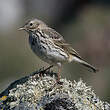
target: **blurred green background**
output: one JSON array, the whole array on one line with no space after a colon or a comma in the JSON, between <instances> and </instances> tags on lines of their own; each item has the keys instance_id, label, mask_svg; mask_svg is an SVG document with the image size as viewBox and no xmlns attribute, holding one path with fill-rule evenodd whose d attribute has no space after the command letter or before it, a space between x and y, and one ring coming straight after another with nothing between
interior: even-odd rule
<instances>
[{"instance_id":1,"label":"blurred green background","mask_svg":"<svg viewBox=\"0 0 110 110\"><path fill-rule=\"evenodd\" d=\"M73 81L75 80L77 81L81 78L90 86L94 89L97 95L98 96L105 101L108 101L110 104L110 0L0 0L0 93L13 81L31 73L36 70L40 69L44 66L46 67L47 64L40 60L32 51L28 43L28 34L25 32L19 32L17 29L25 23L25 21L31 18L37 18L42 20L57 31L64 36L64 37L79 53L84 59L95 66L101 70L97 73L93 73L89 72L83 67L77 64L72 63L64 65L62 72L62 77L69 79Z\"/></svg>"}]
</instances>

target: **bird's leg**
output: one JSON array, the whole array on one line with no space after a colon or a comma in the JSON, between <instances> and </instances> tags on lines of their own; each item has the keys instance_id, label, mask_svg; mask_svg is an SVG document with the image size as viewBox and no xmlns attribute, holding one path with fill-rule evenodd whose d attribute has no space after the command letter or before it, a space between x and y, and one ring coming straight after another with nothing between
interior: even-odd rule
<instances>
[{"instance_id":1,"label":"bird's leg","mask_svg":"<svg viewBox=\"0 0 110 110\"><path fill-rule=\"evenodd\" d=\"M58 68L57 81L58 84L61 84L60 79L61 75L60 77L61 69L62 66L60 62L57 63Z\"/></svg>"},{"instance_id":2,"label":"bird's leg","mask_svg":"<svg viewBox=\"0 0 110 110\"><path fill-rule=\"evenodd\" d=\"M61 75L60 76L61 71L61 67L58 67L58 71L57 78L55 85L58 84L62 85L64 83L60 81Z\"/></svg>"},{"instance_id":3,"label":"bird's leg","mask_svg":"<svg viewBox=\"0 0 110 110\"><path fill-rule=\"evenodd\" d=\"M61 69L62 68L58 67L58 71L57 78L57 83L61 82L60 81L60 79L61 75L60 77Z\"/></svg>"}]
</instances>

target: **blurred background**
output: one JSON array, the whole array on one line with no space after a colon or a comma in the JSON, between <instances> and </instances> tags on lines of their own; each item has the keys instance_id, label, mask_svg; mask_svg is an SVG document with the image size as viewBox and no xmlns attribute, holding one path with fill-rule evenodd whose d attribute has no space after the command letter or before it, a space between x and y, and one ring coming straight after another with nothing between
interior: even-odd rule
<instances>
[{"instance_id":1,"label":"blurred background","mask_svg":"<svg viewBox=\"0 0 110 110\"><path fill-rule=\"evenodd\" d=\"M97 73L92 73L87 70L83 67L77 64L72 63L64 65L62 72L62 77L74 81L74 80L78 81L81 77L88 86L92 86L96 93L102 100L110 102L110 0L0 0L0 93L12 82L24 76L28 75L34 71L46 66L46 64L37 57L32 51L28 43L28 34L25 32L21 32L17 29L24 24L27 19L33 18L37 18L42 20L57 31L62 35L63 35L67 42L71 43L72 47L79 52L80 55L87 61L95 66L101 70Z\"/></svg>"}]
</instances>

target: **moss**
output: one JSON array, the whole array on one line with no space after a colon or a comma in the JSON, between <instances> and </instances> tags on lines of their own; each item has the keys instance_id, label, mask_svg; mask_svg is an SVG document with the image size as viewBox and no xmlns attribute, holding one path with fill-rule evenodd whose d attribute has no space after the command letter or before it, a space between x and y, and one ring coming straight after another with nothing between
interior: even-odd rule
<instances>
[{"instance_id":1,"label":"moss","mask_svg":"<svg viewBox=\"0 0 110 110\"><path fill-rule=\"evenodd\" d=\"M1 99L5 96L7 96L5 100L0 100L0 108L3 109L18 110L22 109L23 110L110 110L110 105L106 102L101 101L96 95L91 88L91 87L86 86L86 84L81 80L72 82L65 79L61 79L62 84L56 84L56 73L54 73L51 71L39 70L41 71L36 72L31 75L16 81L9 86L5 91L0 94Z\"/></svg>"}]
</instances>

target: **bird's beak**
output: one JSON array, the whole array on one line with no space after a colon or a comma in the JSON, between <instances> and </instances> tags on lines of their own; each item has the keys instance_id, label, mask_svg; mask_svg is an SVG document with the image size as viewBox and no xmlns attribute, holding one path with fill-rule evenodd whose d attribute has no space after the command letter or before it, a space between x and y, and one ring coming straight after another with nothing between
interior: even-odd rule
<instances>
[{"instance_id":1,"label":"bird's beak","mask_svg":"<svg viewBox=\"0 0 110 110\"><path fill-rule=\"evenodd\" d=\"M22 31L20 30L25 30L25 27L21 27L17 30Z\"/></svg>"}]
</instances>

